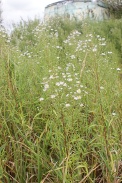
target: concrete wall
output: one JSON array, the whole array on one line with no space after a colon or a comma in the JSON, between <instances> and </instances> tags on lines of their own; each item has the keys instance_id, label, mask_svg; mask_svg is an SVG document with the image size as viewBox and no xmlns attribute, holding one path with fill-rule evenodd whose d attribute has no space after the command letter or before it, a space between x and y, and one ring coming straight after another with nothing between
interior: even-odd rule
<instances>
[{"instance_id":1,"label":"concrete wall","mask_svg":"<svg viewBox=\"0 0 122 183\"><path fill-rule=\"evenodd\" d=\"M64 1L59 1L55 3L53 3L49 5L45 8L45 18L46 20L50 19L50 18L58 15L60 16L64 15L70 17L68 18L72 18L74 17L81 20L88 17L93 18L101 19L109 17L108 16L108 12L105 4L103 4L100 0L99 2L97 1L94 2L94 0L93 1L87 0L66 0Z\"/></svg>"}]
</instances>

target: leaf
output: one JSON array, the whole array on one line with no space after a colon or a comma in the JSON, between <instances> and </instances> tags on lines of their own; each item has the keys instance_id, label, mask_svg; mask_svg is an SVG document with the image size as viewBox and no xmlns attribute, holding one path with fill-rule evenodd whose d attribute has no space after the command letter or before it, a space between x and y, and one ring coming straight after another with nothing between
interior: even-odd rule
<instances>
[{"instance_id":1,"label":"leaf","mask_svg":"<svg viewBox=\"0 0 122 183\"><path fill-rule=\"evenodd\" d=\"M3 144L0 148L0 154L1 152L4 148L5 148L6 144Z\"/></svg>"}]
</instances>

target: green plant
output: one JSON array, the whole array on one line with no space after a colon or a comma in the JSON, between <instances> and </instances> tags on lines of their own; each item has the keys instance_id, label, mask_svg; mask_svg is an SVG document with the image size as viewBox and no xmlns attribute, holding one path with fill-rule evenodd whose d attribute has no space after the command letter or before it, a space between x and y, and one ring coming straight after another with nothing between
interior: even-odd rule
<instances>
[{"instance_id":1,"label":"green plant","mask_svg":"<svg viewBox=\"0 0 122 183\"><path fill-rule=\"evenodd\" d=\"M99 22L90 22L86 21L78 24L74 22L67 22L57 19L51 25L47 23L42 24L37 21L21 22L13 31L10 38L2 31L0 35L0 55L0 90L1 88L0 103L0 178L2 182L9 183L26 183L44 183L48 182L57 183L76 183L121 182L122 178L121 171L121 160L122 154L121 150L122 128L121 122L122 110L121 104L122 100L121 65L120 61L121 49L120 37L121 27L119 27L119 20ZM113 25L117 25L116 29Z\"/></svg>"}]
</instances>

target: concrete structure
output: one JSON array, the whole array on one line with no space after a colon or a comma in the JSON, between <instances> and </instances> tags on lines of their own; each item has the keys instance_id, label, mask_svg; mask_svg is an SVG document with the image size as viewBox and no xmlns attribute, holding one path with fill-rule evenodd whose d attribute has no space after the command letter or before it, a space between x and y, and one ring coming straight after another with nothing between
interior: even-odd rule
<instances>
[{"instance_id":1,"label":"concrete structure","mask_svg":"<svg viewBox=\"0 0 122 183\"><path fill-rule=\"evenodd\" d=\"M45 7L45 20L49 20L51 18L55 16L66 16L70 18L75 18L79 20L81 20L88 17L93 18L100 19L108 18L109 14L107 9L107 5L101 1L99 0L63 0L61 1L60 1L50 4L49 5Z\"/></svg>"}]
</instances>

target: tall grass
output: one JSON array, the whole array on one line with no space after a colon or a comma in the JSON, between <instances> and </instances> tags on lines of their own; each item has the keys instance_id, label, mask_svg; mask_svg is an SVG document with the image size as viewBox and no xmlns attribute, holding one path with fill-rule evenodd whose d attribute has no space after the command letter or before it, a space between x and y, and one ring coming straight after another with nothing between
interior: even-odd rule
<instances>
[{"instance_id":1,"label":"tall grass","mask_svg":"<svg viewBox=\"0 0 122 183\"><path fill-rule=\"evenodd\" d=\"M3 183L69 183L118 183L122 182L122 172L121 174L122 163L122 100L121 41L121 34L122 28L119 20L100 22L82 22L80 23L64 20L55 20L50 23L41 23L37 20L34 21L22 22L15 27L10 37L4 32L0 32L0 129L0 178Z\"/></svg>"}]
</instances>

